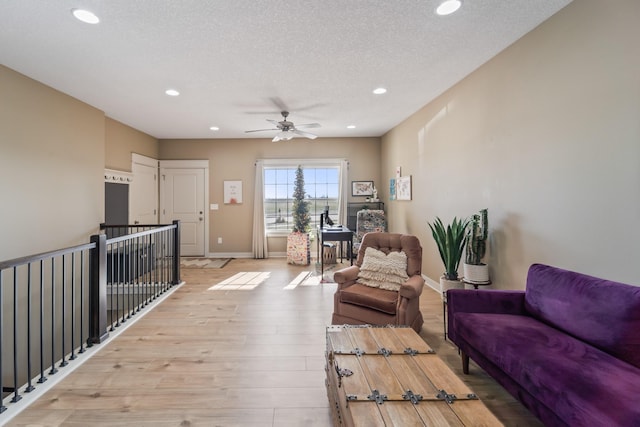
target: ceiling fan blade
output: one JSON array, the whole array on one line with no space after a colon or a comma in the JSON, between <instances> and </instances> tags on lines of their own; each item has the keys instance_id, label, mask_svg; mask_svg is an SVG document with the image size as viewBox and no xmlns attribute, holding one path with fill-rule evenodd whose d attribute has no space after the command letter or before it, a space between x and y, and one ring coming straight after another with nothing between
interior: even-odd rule
<instances>
[{"instance_id":1,"label":"ceiling fan blade","mask_svg":"<svg viewBox=\"0 0 640 427\"><path fill-rule=\"evenodd\" d=\"M322 126L318 123L307 123L309 124L304 124L296 125L296 128L318 128Z\"/></svg>"},{"instance_id":2,"label":"ceiling fan blade","mask_svg":"<svg viewBox=\"0 0 640 427\"><path fill-rule=\"evenodd\" d=\"M271 119L265 119L269 122L277 126L280 124L278 121Z\"/></svg>"},{"instance_id":3,"label":"ceiling fan blade","mask_svg":"<svg viewBox=\"0 0 640 427\"><path fill-rule=\"evenodd\" d=\"M316 139L317 137L317 135L307 132L302 131L295 129L294 129L290 131L298 135L305 137L309 139Z\"/></svg>"},{"instance_id":4,"label":"ceiling fan blade","mask_svg":"<svg viewBox=\"0 0 640 427\"><path fill-rule=\"evenodd\" d=\"M256 132L269 131L276 131L280 129L275 128L271 128L269 129L264 129L248 130L244 132L247 133Z\"/></svg>"},{"instance_id":5,"label":"ceiling fan blade","mask_svg":"<svg viewBox=\"0 0 640 427\"><path fill-rule=\"evenodd\" d=\"M281 111L289 111L288 107L286 105L283 100L279 97L272 97L268 99Z\"/></svg>"}]
</instances>

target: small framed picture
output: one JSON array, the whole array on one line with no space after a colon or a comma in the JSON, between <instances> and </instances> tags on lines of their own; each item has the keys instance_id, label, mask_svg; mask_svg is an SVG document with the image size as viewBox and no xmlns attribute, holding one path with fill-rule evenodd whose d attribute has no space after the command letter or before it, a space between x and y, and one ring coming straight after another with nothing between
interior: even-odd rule
<instances>
[{"instance_id":1,"label":"small framed picture","mask_svg":"<svg viewBox=\"0 0 640 427\"><path fill-rule=\"evenodd\" d=\"M412 200L411 185L411 175L407 175L409 176L404 176L396 179L396 200Z\"/></svg>"},{"instance_id":2,"label":"small framed picture","mask_svg":"<svg viewBox=\"0 0 640 427\"><path fill-rule=\"evenodd\" d=\"M242 195L242 181L238 180L233 181L224 181L224 188L223 199L225 204L243 204Z\"/></svg>"},{"instance_id":3,"label":"small framed picture","mask_svg":"<svg viewBox=\"0 0 640 427\"><path fill-rule=\"evenodd\" d=\"M372 196L374 188L374 181L352 181L352 196Z\"/></svg>"}]
</instances>

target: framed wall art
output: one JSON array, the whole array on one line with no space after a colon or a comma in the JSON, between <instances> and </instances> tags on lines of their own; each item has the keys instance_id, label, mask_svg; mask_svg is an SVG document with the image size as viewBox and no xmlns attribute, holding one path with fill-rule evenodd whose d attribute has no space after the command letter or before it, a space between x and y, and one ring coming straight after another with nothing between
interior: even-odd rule
<instances>
[{"instance_id":1,"label":"framed wall art","mask_svg":"<svg viewBox=\"0 0 640 427\"><path fill-rule=\"evenodd\" d=\"M396 200L396 180L395 178L391 178L390 180L389 193L389 199L392 200Z\"/></svg>"},{"instance_id":2,"label":"framed wall art","mask_svg":"<svg viewBox=\"0 0 640 427\"><path fill-rule=\"evenodd\" d=\"M374 181L352 181L352 196L372 196L374 191Z\"/></svg>"},{"instance_id":3,"label":"framed wall art","mask_svg":"<svg viewBox=\"0 0 640 427\"><path fill-rule=\"evenodd\" d=\"M411 200L411 175L407 175L409 176L404 176L396 179L396 200Z\"/></svg>"},{"instance_id":4,"label":"framed wall art","mask_svg":"<svg viewBox=\"0 0 640 427\"><path fill-rule=\"evenodd\" d=\"M243 202L242 197L242 180L237 180L235 181L224 181L224 191L223 196L224 204L240 204Z\"/></svg>"}]
</instances>

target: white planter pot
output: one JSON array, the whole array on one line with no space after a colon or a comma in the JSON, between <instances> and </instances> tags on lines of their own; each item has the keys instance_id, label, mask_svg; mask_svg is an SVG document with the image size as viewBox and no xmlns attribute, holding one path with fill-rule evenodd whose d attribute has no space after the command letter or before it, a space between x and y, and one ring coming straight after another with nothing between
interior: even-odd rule
<instances>
[{"instance_id":1,"label":"white planter pot","mask_svg":"<svg viewBox=\"0 0 640 427\"><path fill-rule=\"evenodd\" d=\"M463 266L464 278L465 282L480 284L486 284L490 282L489 278L489 274L488 265L484 264L478 265L471 265L465 263Z\"/></svg>"},{"instance_id":2,"label":"white planter pot","mask_svg":"<svg viewBox=\"0 0 640 427\"><path fill-rule=\"evenodd\" d=\"M448 280L443 276L441 277L440 278L440 287L442 299L446 301L446 294L447 290L452 289L463 289L464 287L463 283L459 280Z\"/></svg>"}]
</instances>

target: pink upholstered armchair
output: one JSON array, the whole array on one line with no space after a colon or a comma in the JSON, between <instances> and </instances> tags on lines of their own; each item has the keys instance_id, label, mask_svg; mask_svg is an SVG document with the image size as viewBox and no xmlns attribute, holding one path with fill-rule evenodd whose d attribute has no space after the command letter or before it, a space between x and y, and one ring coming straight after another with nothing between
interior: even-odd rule
<instances>
[{"instance_id":1,"label":"pink upholstered armchair","mask_svg":"<svg viewBox=\"0 0 640 427\"><path fill-rule=\"evenodd\" d=\"M407 325L419 332L423 324L423 319L419 306L419 298L423 290L424 280L421 275L422 249L419 241L416 236L395 233L373 232L364 235L355 264L334 273L334 280L339 285L334 296L334 311L331 324ZM393 252L404 252L406 256L406 280L396 286L398 290L383 289L387 286L373 287L360 283L359 275L364 276L361 272L366 251L369 246L385 254Z\"/></svg>"}]
</instances>

